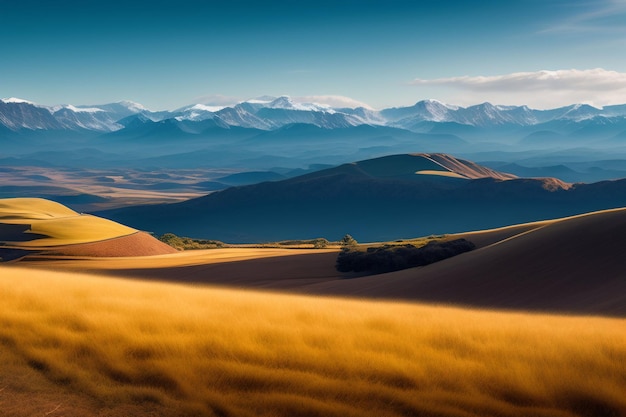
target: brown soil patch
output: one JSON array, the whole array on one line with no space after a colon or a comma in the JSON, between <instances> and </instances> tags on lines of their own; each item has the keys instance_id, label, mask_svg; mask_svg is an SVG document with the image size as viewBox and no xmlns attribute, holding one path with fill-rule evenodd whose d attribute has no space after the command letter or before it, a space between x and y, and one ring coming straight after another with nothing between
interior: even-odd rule
<instances>
[{"instance_id":1,"label":"brown soil patch","mask_svg":"<svg viewBox=\"0 0 626 417\"><path fill-rule=\"evenodd\" d=\"M178 252L175 249L144 232L138 232L133 234L100 242L72 245L61 247L45 252L46 255L61 256L109 257L120 257L149 256L169 254Z\"/></svg>"}]
</instances>

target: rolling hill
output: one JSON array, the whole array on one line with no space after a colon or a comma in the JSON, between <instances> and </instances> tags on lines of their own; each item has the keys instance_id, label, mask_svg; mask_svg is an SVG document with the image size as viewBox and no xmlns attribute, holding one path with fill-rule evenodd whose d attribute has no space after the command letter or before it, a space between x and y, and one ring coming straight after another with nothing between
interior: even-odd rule
<instances>
[{"instance_id":1,"label":"rolling hill","mask_svg":"<svg viewBox=\"0 0 626 417\"><path fill-rule=\"evenodd\" d=\"M483 307L626 316L626 282L624 278L626 263L622 253L626 243L626 208L592 213L533 225L517 234L484 247L425 267L353 279L336 280L313 284L306 291L317 294L347 295L360 297L416 300L440 303L470 305ZM459 235L470 240L482 238L477 234L468 233Z\"/></svg>"},{"instance_id":2,"label":"rolling hill","mask_svg":"<svg viewBox=\"0 0 626 417\"><path fill-rule=\"evenodd\" d=\"M275 241L288 239L324 237L336 241L348 232L360 241L381 241L408 237L483 229L584 213L591 211L626 206L626 180L608 181L592 184L568 184L553 178L518 178L443 154L410 154L384 157L347 164L285 180L231 188L202 197L175 204L133 207L102 212L97 214L137 228L160 234L170 232L180 235L221 240L229 243Z\"/></svg>"},{"instance_id":3,"label":"rolling hill","mask_svg":"<svg viewBox=\"0 0 626 417\"><path fill-rule=\"evenodd\" d=\"M356 277L336 272L337 249L316 250L233 248L191 251L171 255L137 259L70 258L50 261L49 257L28 257L20 264L33 268L87 272L140 279L226 286L230 287L364 298L378 298L488 308L626 317L626 284L624 277L626 262L621 253L626 245L626 208L621 208L556 219L451 235L446 235L446 239L464 238L475 244L478 249L426 266L382 274Z\"/></svg>"},{"instance_id":4,"label":"rolling hill","mask_svg":"<svg viewBox=\"0 0 626 417\"><path fill-rule=\"evenodd\" d=\"M626 265L622 252L626 244L626 207L557 219L445 236L449 239L464 238L475 244L478 249L426 266L382 274L356 277L335 271L338 249L314 250L233 248L189 251L170 256L135 259L76 259L41 257L27 257L20 263L28 267L79 272L86 271L115 276L152 280L217 285L237 288L260 289L346 297L376 298L488 308L626 317L626 283L623 278Z\"/></svg>"},{"instance_id":5,"label":"rolling hill","mask_svg":"<svg viewBox=\"0 0 626 417\"><path fill-rule=\"evenodd\" d=\"M136 256L175 253L173 249L147 234L112 221L94 216L78 213L58 203L49 200L33 198L11 198L9 199L0 199L0 260L5 261L16 259L29 254L42 252L50 254L96 256Z\"/></svg>"}]
</instances>

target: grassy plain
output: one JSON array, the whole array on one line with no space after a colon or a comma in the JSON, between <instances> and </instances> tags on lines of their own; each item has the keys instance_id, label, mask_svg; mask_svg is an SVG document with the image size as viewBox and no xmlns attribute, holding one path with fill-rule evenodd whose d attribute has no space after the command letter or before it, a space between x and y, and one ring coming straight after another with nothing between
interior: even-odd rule
<instances>
[{"instance_id":1,"label":"grassy plain","mask_svg":"<svg viewBox=\"0 0 626 417\"><path fill-rule=\"evenodd\" d=\"M146 282L0 266L0 360L0 413L4 416L284 416L626 416L626 319L484 311L441 306L324 298Z\"/></svg>"}]
</instances>

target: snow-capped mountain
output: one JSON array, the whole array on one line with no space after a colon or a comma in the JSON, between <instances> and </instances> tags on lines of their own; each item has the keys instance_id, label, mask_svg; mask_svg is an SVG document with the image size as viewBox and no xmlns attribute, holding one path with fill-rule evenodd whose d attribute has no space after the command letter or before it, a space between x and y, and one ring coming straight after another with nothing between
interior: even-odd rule
<instances>
[{"instance_id":1,"label":"snow-capped mountain","mask_svg":"<svg viewBox=\"0 0 626 417\"><path fill-rule=\"evenodd\" d=\"M383 118L390 122L400 122L404 120L413 122L424 121L434 121L439 122L446 121L450 121L450 113L459 109L457 106L453 106L442 103L436 100L424 100L418 102L414 105L409 107L396 107L382 110L380 113Z\"/></svg>"},{"instance_id":2,"label":"snow-capped mountain","mask_svg":"<svg viewBox=\"0 0 626 417\"><path fill-rule=\"evenodd\" d=\"M24 129L33 130L60 130L64 129L63 124L53 116L49 108L44 107L25 100L13 98L0 100L0 124L13 131Z\"/></svg>"},{"instance_id":3,"label":"snow-capped mountain","mask_svg":"<svg viewBox=\"0 0 626 417\"><path fill-rule=\"evenodd\" d=\"M0 100L0 123L11 130L16 131L25 129L30 130L85 130L105 132L114 131L124 127L116 122L128 116L149 111L139 104L131 102L123 102L92 106L83 106L65 105L47 106L36 104L27 100L14 98Z\"/></svg>"},{"instance_id":4,"label":"snow-capped mountain","mask_svg":"<svg viewBox=\"0 0 626 417\"><path fill-rule=\"evenodd\" d=\"M179 109L175 111L177 120L181 120L200 121L209 119L213 119L215 117L215 113L225 108L225 106L212 106L201 104L195 104L193 105L184 107Z\"/></svg>"},{"instance_id":5,"label":"snow-capped mountain","mask_svg":"<svg viewBox=\"0 0 626 417\"><path fill-rule=\"evenodd\" d=\"M228 125L233 126L266 130L271 130L273 126L271 122L258 117L257 115L247 110L241 106L237 105L233 107L227 107L216 113L217 117Z\"/></svg>"},{"instance_id":6,"label":"snow-capped mountain","mask_svg":"<svg viewBox=\"0 0 626 417\"><path fill-rule=\"evenodd\" d=\"M78 128L97 131L114 131L123 127L117 123L113 115L99 108L91 107L83 107L79 108L72 105L61 106L58 110L53 111L52 116L58 121L67 129L74 130Z\"/></svg>"},{"instance_id":7,"label":"snow-capped mountain","mask_svg":"<svg viewBox=\"0 0 626 417\"><path fill-rule=\"evenodd\" d=\"M585 104L577 104L549 110L539 110L531 109L527 106L512 106L494 105L489 102L467 107L452 106L433 100L425 100L417 103L413 106L385 109L379 112L384 117L389 125L413 130L421 122L451 122L466 125L480 127L500 126L505 125L530 126L557 120L570 120L578 122L595 117L626 117L626 105L610 106L601 109Z\"/></svg>"},{"instance_id":8,"label":"snow-capped mountain","mask_svg":"<svg viewBox=\"0 0 626 417\"><path fill-rule=\"evenodd\" d=\"M483 103L478 105L458 109L453 112L454 117L454 121L458 123L484 127L484 126L512 124L523 125L521 126L536 124L537 119L530 109L525 106L497 106L490 103Z\"/></svg>"},{"instance_id":9,"label":"snow-capped mountain","mask_svg":"<svg viewBox=\"0 0 626 417\"><path fill-rule=\"evenodd\" d=\"M300 123L309 124L328 129L339 128L369 124L384 124L384 119L376 116L376 112L365 109L335 109L327 105L315 103L304 103L296 102L287 96L275 97L266 97L244 101L230 107L219 107L197 104L180 109L175 112L178 120L200 121L210 119L219 119L231 126L269 130L276 129L289 124Z\"/></svg>"},{"instance_id":10,"label":"snow-capped mountain","mask_svg":"<svg viewBox=\"0 0 626 417\"><path fill-rule=\"evenodd\" d=\"M81 106L77 106L78 109L94 108L102 110L105 112L110 114L111 118L117 121L123 118L136 114L150 114L154 113L147 109L142 105L138 103L131 101L121 101L119 102L97 105Z\"/></svg>"},{"instance_id":11,"label":"snow-capped mountain","mask_svg":"<svg viewBox=\"0 0 626 417\"><path fill-rule=\"evenodd\" d=\"M362 125L387 126L421 133L435 124L449 124L484 129L506 126L530 127L548 123L576 124L588 121L593 124L608 125L605 118L618 118L621 122L626 116L626 105L617 105L598 108L585 104L579 104L548 110L535 110L525 106L506 106L484 103L467 107L454 106L434 100L422 100L411 106L389 108L378 111L362 107L352 108L336 108L325 104L297 101L288 96L272 97L265 96L228 106L213 106L206 104L193 104L174 111L153 112L138 103L127 101L98 105L70 105L44 106L23 99L13 98L0 100L0 125L5 132L56 130L87 131L106 133L127 128L133 116L141 116L144 121L158 122L172 120L183 123L187 131L195 131L209 125L223 128L236 127L257 129L269 131L293 124L309 124L325 129L347 128ZM193 123L201 123L196 130Z\"/></svg>"}]
</instances>

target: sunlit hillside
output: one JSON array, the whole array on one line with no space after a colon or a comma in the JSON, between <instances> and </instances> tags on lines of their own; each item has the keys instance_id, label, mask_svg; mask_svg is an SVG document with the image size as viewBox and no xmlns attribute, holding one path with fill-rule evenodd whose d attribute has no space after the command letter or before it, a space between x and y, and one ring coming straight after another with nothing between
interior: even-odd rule
<instances>
[{"instance_id":1,"label":"sunlit hillside","mask_svg":"<svg viewBox=\"0 0 626 417\"><path fill-rule=\"evenodd\" d=\"M14 225L16 230L9 236L5 236L6 232L0 233L0 242L17 247L34 248L72 244L85 243L115 238L136 233L136 230L108 220L93 216L80 214L60 204L49 200L37 198L10 198L8 199L0 199L0 226ZM22 231L17 229L22 226L26 233Z\"/></svg>"},{"instance_id":2,"label":"sunlit hillside","mask_svg":"<svg viewBox=\"0 0 626 417\"><path fill-rule=\"evenodd\" d=\"M76 212L61 204L50 200L39 198L8 198L0 200L0 261L10 261L32 254L43 253L61 255L108 257L157 255L175 252L172 248L158 241L146 233L103 218Z\"/></svg>"},{"instance_id":3,"label":"sunlit hillside","mask_svg":"<svg viewBox=\"0 0 626 417\"><path fill-rule=\"evenodd\" d=\"M6 267L0 267L0 360L0 413L4 416L307 416L626 416L626 319L506 313L412 304L347 300L184 286Z\"/></svg>"}]
</instances>

